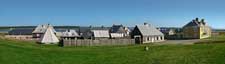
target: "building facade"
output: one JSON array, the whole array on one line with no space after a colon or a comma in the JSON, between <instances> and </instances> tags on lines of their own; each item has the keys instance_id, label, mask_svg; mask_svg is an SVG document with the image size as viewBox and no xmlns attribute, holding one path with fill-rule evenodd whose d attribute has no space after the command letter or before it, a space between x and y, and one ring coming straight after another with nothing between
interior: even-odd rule
<instances>
[{"instance_id":1,"label":"building facade","mask_svg":"<svg viewBox=\"0 0 225 64\"><path fill-rule=\"evenodd\" d=\"M203 18L200 22L198 18L197 18L193 20L187 24L183 27L183 38L188 39L201 39L211 37L211 33L212 31L210 27L208 26L204 20Z\"/></svg>"},{"instance_id":2,"label":"building facade","mask_svg":"<svg viewBox=\"0 0 225 64\"><path fill-rule=\"evenodd\" d=\"M164 34L165 38L165 39L170 40L177 40L182 39L182 28L174 27L160 27L159 30Z\"/></svg>"},{"instance_id":3,"label":"building facade","mask_svg":"<svg viewBox=\"0 0 225 64\"><path fill-rule=\"evenodd\" d=\"M132 32L131 36L133 37L131 38L134 38L136 42L137 43L141 44L146 43L159 42L164 41L164 37L163 33L162 33L154 27L146 23L143 24L145 25L136 25L133 31Z\"/></svg>"},{"instance_id":4,"label":"building facade","mask_svg":"<svg viewBox=\"0 0 225 64\"><path fill-rule=\"evenodd\" d=\"M33 38L40 39L44 34L48 28L52 29L55 34L56 32L52 25L48 24L43 24L45 25L38 25L32 33L33 37Z\"/></svg>"},{"instance_id":5,"label":"building facade","mask_svg":"<svg viewBox=\"0 0 225 64\"><path fill-rule=\"evenodd\" d=\"M32 33L33 29L13 29L7 33L9 34L4 36L7 38L15 39L22 40L34 40L32 37Z\"/></svg>"},{"instance_id":6,"label":"building facade","mask_svg":"<svg viewBox=\"0 0 225 64\"><path fill-rule=\"evenodd\" d=\"M63 31L61 37L60 35L61 39L76 39L80 37L79 35L76 31L76 30L69 29L70 30L66 30L64 33Z\"/></svg>"},{"instance_id":7,"label":"building facade","mask_svg":"<svg viewBox=\"0 0 225 64\"><path fill-rule=\"evenodd\" d=\"M110 38L129 38L130 36L130 30L126 27L122 25L116 25L114 24L110 29Z\"/></svg>"}]
</instances>

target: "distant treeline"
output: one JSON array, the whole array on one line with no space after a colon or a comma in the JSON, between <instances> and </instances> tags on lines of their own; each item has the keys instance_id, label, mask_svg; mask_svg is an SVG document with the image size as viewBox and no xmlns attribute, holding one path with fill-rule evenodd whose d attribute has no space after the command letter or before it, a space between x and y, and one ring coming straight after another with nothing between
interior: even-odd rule
<instances>
[{"instance_id":1,"label":"distant treeline","mask_svg":"<svg viewBox=\"0 0 225 64\"><path fill-rule=\"evenodd\" d=\"M38 26L0 26L0 29L8 29L21 28L33 28L33 29L37 27ZM79 26L54 26L54 28L79 28Z\"/></svg>"}]
</instances>

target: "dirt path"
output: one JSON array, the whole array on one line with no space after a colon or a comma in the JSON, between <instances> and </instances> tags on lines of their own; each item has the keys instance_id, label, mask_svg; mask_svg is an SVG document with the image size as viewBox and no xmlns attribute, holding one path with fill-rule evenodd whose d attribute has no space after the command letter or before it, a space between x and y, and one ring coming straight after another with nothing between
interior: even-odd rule
<instances>
[{"instance_id":1,"label":"dirt path","mask_svg":"<svg viewBox=\"0 0 225 64\"><path fill-rule=\"evenodd\" d=\"M153 44L159 45L172 44L178 44L187 45L194 44L196 42L202 41L198 39L193 39L191 40L167 40L163 42L155 43Z\"/></svg>"}]
</instances>

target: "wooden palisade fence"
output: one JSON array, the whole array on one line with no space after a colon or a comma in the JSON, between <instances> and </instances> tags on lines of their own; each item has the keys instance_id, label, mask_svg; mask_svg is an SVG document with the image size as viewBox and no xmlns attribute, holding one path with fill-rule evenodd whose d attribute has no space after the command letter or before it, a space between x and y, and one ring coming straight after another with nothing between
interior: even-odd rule
<instances>
[{"instance_id":1,"label":"wooden palisade fence","mask_svg":"<svg viewBox=\"0 0 225 64\"><path fill-rule=\"evenodd\" d=\"M63 46L104 46L119 45L131 45L135 44L135 40L133 39L101 39L97 40L87 39L78 39L76 40L62 40L61 43Z\"/></svg>"}]
</instances>

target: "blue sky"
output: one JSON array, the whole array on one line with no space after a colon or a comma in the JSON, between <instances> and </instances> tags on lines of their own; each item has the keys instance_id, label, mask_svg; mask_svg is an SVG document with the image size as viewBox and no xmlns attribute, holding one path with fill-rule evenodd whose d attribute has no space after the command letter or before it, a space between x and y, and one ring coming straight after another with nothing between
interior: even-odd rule
<instances>
[{"instance_id":1,"label":"blue sky","mask_svg":"<svg viewBox=\"0 0 225 64\"><path fill-rule=\"evenodd\" d=\"M137 24L142 24L146 22L156 26L167 27L180 27L187 23L196 17L203 18L208 22L208 24L214 28L225 28L225 8L224 0L0 0L0 26L17 25L34 25L50 23L54 25L74 25L87 26L91 25L98 26L104 25L106 26L110 26L113 24L123 24L127 26L133 26Z\"/></svg>"}]
</instances>

